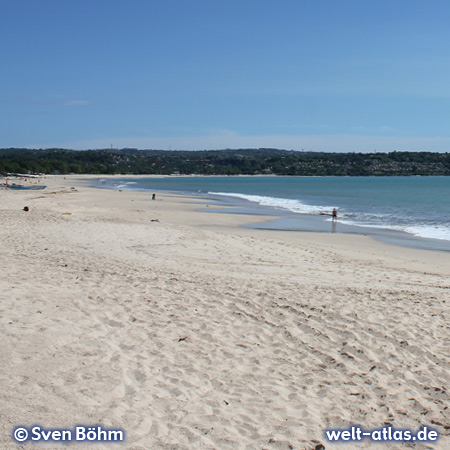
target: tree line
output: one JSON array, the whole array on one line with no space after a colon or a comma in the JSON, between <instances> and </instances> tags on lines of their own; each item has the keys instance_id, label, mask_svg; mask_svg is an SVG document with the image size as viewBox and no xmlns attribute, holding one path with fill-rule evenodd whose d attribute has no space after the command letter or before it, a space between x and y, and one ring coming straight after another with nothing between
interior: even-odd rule
<instances>
[{"instance_id":1,"label":"tree line","mask_svg":"<svg viewBox=\"0 0 450 450\"><path fill-rule=\"evenodd\" d=\"M188 175L192 174L205 175L258 175L263 174L309 176L403 176L407 175L444 176L450 175L450 153L420 152L359 153L336 153L302 152L274 149L246 149L224 150L180 151L124 149L118 150L110 149L81 151L62 149L37 149L5 148L0 150L0 173L91 174L155 174L168 175L177 174Z\"/></svg>"}]
</instances>

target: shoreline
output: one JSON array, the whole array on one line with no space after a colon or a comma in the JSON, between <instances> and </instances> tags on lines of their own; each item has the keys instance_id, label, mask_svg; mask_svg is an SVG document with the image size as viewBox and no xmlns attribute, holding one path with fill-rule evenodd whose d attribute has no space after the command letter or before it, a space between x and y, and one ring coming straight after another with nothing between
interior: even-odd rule
<instances>
[{"instance_id":1,"label":"shoreline","mask_svg":"<svg viewBox=\"0 0 450 450\"><path fill-rule=\"evenodd\" d=\"M110 208L116 208L115 198L106 193L115 192L127 197L127 201L121 203L122 208L128 201L135 202L135 197L139 197L139 203L125 206L128 212L136 207L141 208L136 210L140 213L153 211L148 207L155 204L157 208L162 206L160 202L162 195L165 201L171 200L164 205L164 214L172 225L192 227L203 230L211 230L229 234L237 234L243 236L251 235L255 233L265 239L280 239L284 241L318 245L324 244L345 253L357 248L357 252L352 255L357 256L361 246L382 255L407 257L412 262L423 261L431 266L435 266L434 262L443 258L449 261L448 274L450 276L450 252L440 250L402 245L377 239L366 233L338 233L320 232L308 230L301 231L285 229L272 229L263 227L282 216L259 214L233 213L234 207L226 205L219 205L213 200L209 201L205 197L191 194L169 193L161 191L157 203L151 201L150 191L144 190L118 190L106 188L98 188L88 184L90 178L95 179L105 178L95 175L87 176L69 175L50 175L45 178L51 182L49 188L53 195L59 192L69 193L73 189L83 188L88 198L94 197L99 204L106 198ZM42 191L23 191L43 199ZM109 178L123 179L121 175L108 175ZM135 178L148 178L147 175L136 175ZM179 209L184 212L181 216ZM424 238L427 242L432 239ZM439 262L438 267L443 267ZM99 192L105 192L104 196ZM206 216L212 216L209 220ZM267 209L263 206L261 210Z\"/></svg>"},{"instance_id":2,"label":"shoreline","mask_svg":"<svg viewBox=\"0 0 450 450\"><path fill-rule=\"evenodd\" d=\"M83 178L55 176L46 179L48 188L43 191L0 191L0 239L4 261L0 320L1 360L5 376L0 378L0 400L5 411L0 426L0 446L6 450L17 448L10 435L15 425L69 429L78 424L124 429L128 435L120 449L175 448L186 450L194 448L228 449L293 448L312 450L322 443L327 450L372 448L373 442L330 443L324 439L325 428L346 428L356 423L367 429L379 428L388 423L397 428L417 430L424 425L441 433L439 441L416 445L417 450L446 450L450 445L448 401L448 319L450 304L450 254L388 245L366 236L282 231L245 228L266 216L223 213L224 208L186 196L160 194L154 202L146 192L89 188ZM405 444L384 441L383 449L398 450ZM47 443L44 448L60 450L58 443ZM97 443L98 450L107 450L111 444ZM79 450L90 450L91 445L79 443ZM197 211L201 208L215 211L208 214Z\"/></svg>"},{"instance_id":3,"label":"shoreline","mask_svg":"<svg viewBox=\"0 0 450 450\"><path fill-rule=\"evenodd\" d=\"M350 234L367 236L390 245L442 252L450 252L450 240L418 236L408 232L386 227L355 224L348 224L339 220L335 223L326 220L323 215L298 213L283 209L261 205L237 198L224 197L220 198L205 194L183 193L155 189L155 192L168 193L175 195L188 196L218 205L223 205L225 213L238 215L242 214L246 215L265 216L270 217L263 222L245 225L255 229L260 229L299 232ZM118 176L114 175L105 178L116 179L165 178L180 177L182 175L170 176L149 176L145 175L127 176ZM128 189L137 191L150 192L145 189ZM210 212L205 209L201 209L202 212ZM116 189L112 187L104 187L108 189ZM102 186L90 186L100 188ZM218 177L213 175L208 177Z\"/></svg>"}]
</instances>

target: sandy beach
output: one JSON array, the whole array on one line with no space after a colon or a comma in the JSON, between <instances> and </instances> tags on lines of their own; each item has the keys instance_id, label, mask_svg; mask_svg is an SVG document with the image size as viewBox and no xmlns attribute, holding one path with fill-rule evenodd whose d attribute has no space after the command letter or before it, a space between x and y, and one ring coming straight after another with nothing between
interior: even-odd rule
<instances>
[{"instance_id":1,"label":"sandy beach","mask_svg":"<svg viewBox=\"0 0 450 450\"><path fill-rule=\"evenodd\" d=\"M260 221L265 217L214 213L216 207L194 198L159 193L153 202L149 193L89 188L84 178L55 176L41 181L49 187L41 191L0 190L0 237L3 265L0 281L1 389L0 449L67 448L67 443L16 443L11 436L16 426L71 430L77 425L124 429L127 437L123 443L71 443L72 449L300 449L450 449L449 383L450 379L450 253L406 248L381 243L365 236L246 229L239 226ZM422 425L439 431L438 442L374 442L368 439L357 442L330 443L324 435L325 429L347 429L354 424L371 431L390 424L397 429L418 430ZM197 211L209 207L210 213Z\"/></svg>"}]
</instances>

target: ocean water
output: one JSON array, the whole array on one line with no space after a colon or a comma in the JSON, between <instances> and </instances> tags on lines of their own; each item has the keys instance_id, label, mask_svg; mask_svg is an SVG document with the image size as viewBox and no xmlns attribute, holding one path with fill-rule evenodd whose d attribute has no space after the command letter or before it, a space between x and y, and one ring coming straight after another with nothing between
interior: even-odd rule
<instances>
[{"instance_id":1,"label":"ocean water","mask_svg":"<svg viewBox=\"0 0 450 450\"><path fill-rule=\"evenodd\" d=\"M338 223L361 230L366 233L368 229L381 229L405 232L411 237L425 238L450 242L450 178L446 177L257 177L238 177L172 176L157 178L107 180L100 186L118 189L148 190L153 192L164 191L197 195L230 206L251 209L259 208L260 213L289 217L289 228L296 229L292 224L297 219L298 223L307 216L321 218L321 221L330 222L332 209L336 208L338 212ZM283 225L280 221L280 228L286 228L286 220Z\"/></svg>"}]
</instances>

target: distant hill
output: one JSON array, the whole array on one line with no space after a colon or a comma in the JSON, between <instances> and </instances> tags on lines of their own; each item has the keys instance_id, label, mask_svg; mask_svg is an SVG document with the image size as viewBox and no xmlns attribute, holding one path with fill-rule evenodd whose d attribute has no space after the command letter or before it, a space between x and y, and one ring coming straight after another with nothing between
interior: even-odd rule
<instances>
[{"instance_id":1,"label":"distant hill","mask_svg":"<svg viewBox=\"0 0 450 450\"><path fill-rule=\"evenodd\" d=\"M130 149L109 149L80 151L63 149L39 149L5 148L0 150L0 173L94 174L166 174L231 175L257 175L264 174L314 176L364 176L435 175L446 176L450 175L450 153L421 152L359 153L328 153L306 152L268 148L189 151L144 150Z\"/></svg>"}]
</instances>

